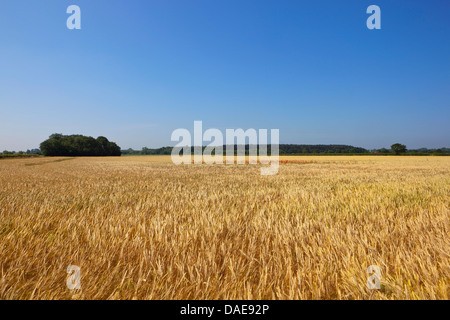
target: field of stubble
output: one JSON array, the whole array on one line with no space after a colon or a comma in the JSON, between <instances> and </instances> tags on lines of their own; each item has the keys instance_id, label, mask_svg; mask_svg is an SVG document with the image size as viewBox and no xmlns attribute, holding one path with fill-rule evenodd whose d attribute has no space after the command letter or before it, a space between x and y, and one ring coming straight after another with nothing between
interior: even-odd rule
<instances>
[{"instance_id":1,"label":"field of stubble","mask_svg":"<svg viewBox=\"0 0 450 320\"><path fill-rule=\"evenodd\" d=\"M114 158L51 158L0 160L0 299L448 299L450 268L449 216L450 192L450 157L288 157L305 162L281 164L279 174L274 176L260 176L258 165L174 165L164 155ZM366 285L369 265L378 265L382 271L381 290L369 290ZM66 285L68 265L81 267L81 290L70 291Z\"/></svg>"}]
</instances>

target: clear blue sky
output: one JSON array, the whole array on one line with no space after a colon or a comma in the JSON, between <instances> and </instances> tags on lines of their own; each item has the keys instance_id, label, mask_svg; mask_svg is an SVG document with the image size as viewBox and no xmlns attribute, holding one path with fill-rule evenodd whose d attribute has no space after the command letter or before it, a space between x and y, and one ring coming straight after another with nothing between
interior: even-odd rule
<instances>
[{"instance_id":1,"label":"clear blue sky","mask_svg":"<svg viewBox=\"0 0 450 320\"><path fill-rule=\"evenodd\" d=\"M94 1L90 0L1 0L0 12L0 150L23 150L36 147L52 133L104 135L124 148L158 147L172 144L169 137L175 128L193 129L193 120L202 120L205 128L279 128L281 143L316 144L349 144L369 148L387 147L396 142L405 143L409 148L428 147L450 147L450 1L384 0L312 0L308 1L222 0ZM82 14L82 30L66 29L66 8L73 3L81 7ZM382 30L368 30L366 8L372 4L381 6Z\"/></svg>"}]
</instances>

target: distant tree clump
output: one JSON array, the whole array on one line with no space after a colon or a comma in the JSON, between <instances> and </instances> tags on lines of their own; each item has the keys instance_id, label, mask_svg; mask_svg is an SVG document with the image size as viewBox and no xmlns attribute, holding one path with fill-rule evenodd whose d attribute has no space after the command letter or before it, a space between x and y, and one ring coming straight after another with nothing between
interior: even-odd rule
<instances>
[{"instance_id":1,"label":"distant tree clump","mask_svg":"<svg viewBox=\"0 0 450 320\"><path fill-rule=\"evenodd\" d=\"M279 153L283 155L286 154L362 154L369 153L369 151L363 148L346 145L309 145L279 144ZM172 147L165 147L156 149L152 149L145 147L140 150L136 150L130 149L122 150L122 155L170 155L172 151ZM248 156L249 150L249 146L248 144L244 146L245 148L245 152ZM267 150L268 154L271 154L271 145L267 145ZM237 145L234 145L234 151L237 155ZM227 145L223 145L223 150L226 150ZM202 146L203 150L207 147L206 146ZM191 153L193 150L191 148Z\"/></svg>"},{"instance_id":2,"label":"distant tree clump","mask_svg":"<svg viewBox=\"0 0 450 320\"><path fill-rule=\"evenodd\" d=\"M391 152L392 151L385 148L382 148L376 151L379 153L386 154Z\"/></svg>"},{"instance_id":3,"label":"distant tree clump","mask_svg":"<svg viewBox=\"0 0 450 320\"><path fill-rule=\"evenodd\" d=\"M280 144L279 147L280 154L325 154L323 153L332 154L357 154L368 153L369 151L365 149L360 147L356 147L348 145L306 145L284 144Z\"/></svg>"},{"instance_id":4,"label":"distant tree clump","mask_svg":"<svg viewBox=\"0 0 450 320\"><path fill-rule=\"evenodd\" d=\"M121 152L120 147L115 143L110 141L106 138L101 136L96 139L81 135L72 135L52 134L49 138L40 144L40 149L43 155L48 156L120 156Z\"/></svg>"},{"instance_id":5,"label":"distant tree clump","mask_svg":"<svg viewBox=\"0 0 450 320\"><path fill-rule=\"evenodd\" d=\"M406 153L407 150L405 145L398 143L396 143L391 146L391 150L397 155L402 153Z\"/></svg>"}]
</instances>

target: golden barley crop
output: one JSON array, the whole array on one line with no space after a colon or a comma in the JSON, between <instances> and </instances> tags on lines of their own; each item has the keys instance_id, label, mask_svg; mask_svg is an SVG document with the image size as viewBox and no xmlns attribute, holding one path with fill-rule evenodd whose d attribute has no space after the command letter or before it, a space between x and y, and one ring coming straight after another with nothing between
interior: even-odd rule
<instances>
[{"instance_id":1,"label":"golden barley crop","mask_svg":"<svg viewBox=\"0 0 450 320\"><path fill-rule=\"evenodd\" d=\"M278 175L261 177L258 165L174 165L166 156L138 156L114 158L44 158L0 160L0 299L448 299L450 264L449 221L450 157L386 157L364 156L288 157L299 163L281 163ZM70 291L66 285L68 265L80 266L81 272L81 289ZM367 268L372 265L380 266L382 288L371 290L367 286Z\"/></svg>"}]
</instances>

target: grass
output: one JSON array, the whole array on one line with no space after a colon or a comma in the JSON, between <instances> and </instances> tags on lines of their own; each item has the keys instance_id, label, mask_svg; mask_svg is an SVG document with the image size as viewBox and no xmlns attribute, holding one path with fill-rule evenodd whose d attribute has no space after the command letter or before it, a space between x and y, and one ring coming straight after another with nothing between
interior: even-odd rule
<instances>
[{"instance_id":1,"label":"grass","mask_svg":"<svg viewBox=\"0 0 450 320\"><path fill-rule=\"evenodd\" d=\"M449 219L450 159L446 157L397 157L357 156L283 157L278 176L260 176L259 165L172 165L169 156L130 156L118 158L78 158L67 161L63 158L18 159L0 162L0 299L448 299L450 267ZM66 288L67 268L70 264L81 267L81 290L71 291ZM381 290L369 290L366 285L369 265L379 265L382 273Z\"/></svg>"}]
</instances>

